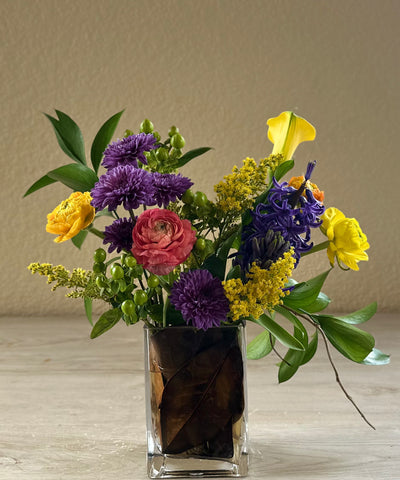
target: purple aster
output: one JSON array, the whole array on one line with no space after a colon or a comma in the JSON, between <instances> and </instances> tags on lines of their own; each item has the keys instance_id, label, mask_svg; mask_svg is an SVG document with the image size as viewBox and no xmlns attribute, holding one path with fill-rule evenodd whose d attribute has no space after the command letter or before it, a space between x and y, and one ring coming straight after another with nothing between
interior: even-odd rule
<instances>
[{"instance_id":1,"label":"purple aster","mask_svg":"<svg viewBox=\"0 0 400 480\"><path fill-rule=\"evenodd\" d=\"M108 249L109 254L115 250L119 253L122 250L130 251L132 247L132 231L134 226L134 222L132 218L121 218L116 220L110 225L105 227L104 237L103 244L111 243Z\"/></svg>"},{"instance_id":2,"label":"purple aster","mask_svg":"<svg viewBox=\"0 0 400 480\"><path fill-rule=\"evenodd\" d=\"M125 165L123 166L118 166L110 170L105 174L101 176L91 191L92 200L91 204L97 209L102 210L108 207L109 211L115 210L118 206L122 204L126 210L136 209L141 205L145 205L149 206L155 204L153 195L154 191L152 184L152 175L148 172L144 170L136 168L131 165Z\"/></svg>"},{"instance_id":3,"label":"purple aster","mask_svg":"<svg viewBox=\"0 0 400 480\"><path fill-rule=\"evenodd\" d=\"M219 327L221 323L225 321L229 310L229 302L225 295L221 281L215 277L207 270L198 269L182 273L179 280L173 284L170 296L171 303L175 308L181 312L183 317L187 324L191 323L195 328L206 330L212 327Z\"/></svg>"},{"instance_id":4,"label":"purple aster","mask_svg":"<svg viewBox=\"0 0 400 480\"><path fill-rule=\"evenodd\" d=\"M270 189L266 204L258 204L252 215L252 222L244 228L242 236L242 245L238 253L241 258L237 263L246 264L251 260L252 244L254 238L259 239L264 238L269 230L280 233L284 240L294 247L297 264L302 253L311 249L313 245L310 241L311 235L311 228L319 227L322 222L318 217L324 213L324 206L315 198L310 190L306 188L306 182L310 177L316 163L311 161L308 165L305 180L299 189L289 186L287 182L279 183L273 178L274 187ZM306 197L301 196L305 189Z\"/></svg>"},{"instance_id":5,"label":"purple aster","mask_svg":"<svg viewBox=\"0 0 400 480\"><path fill-rule=\"evenodd\" d=\"M149 151L157 147L155 146L156 138L151 134L141 133L137 135L132 135L112 143L108 146L104 152L104 156L102 164L105 168L110 169L114 168L119 165L132 165L138 167L137 160L144 164L147 164L147 160L143 152Z\"/></svg>"},{"instance_id":6,"label":"purple aster","mask_svg":"<svg viewBox=\"0 0 400 480\"><path fill-rule=\"evenodd\" d=\"M182 197L183 195L193 184L190 179L179 174L161 174L156 171L153 175L154 194L155 200L159 207L163 206L166 207L170 202L174 202Z\"/></svg>"}]
</instances>

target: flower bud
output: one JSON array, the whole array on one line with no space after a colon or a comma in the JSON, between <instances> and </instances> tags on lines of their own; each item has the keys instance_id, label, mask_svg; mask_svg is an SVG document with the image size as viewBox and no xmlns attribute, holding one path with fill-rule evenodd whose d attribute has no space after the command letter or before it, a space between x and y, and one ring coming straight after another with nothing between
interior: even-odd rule
<instances>
[{"instance_id":1,"label":"flower bud","mask_svg":"<svg viewBox=\"0 0 400 480\"><path fill-rule=\"evenodd\" d=\"M157 149L156 154L157 160L161 163L162 163L168 160L169 154L168 156L168 151L166 148L160 147L161 148Z\"/></svg>"},{"instance_id":2,"label":"flower bud","mask_svg":"<svg viewBox=\"0 0 400 480\"><path fill-rule=\"evenodd\" d=\"M168 133L169 137L171 137L175 135L175 134L179 132L179 129L175 126L171 126L171 127Z\"/></svg>"},{"instance_id":3,"label":"flower bud","mask_svg":"<svg viewBox=\"0 0 400 480\"><path fill-rule=\"evenodd\" d=\"M175 133L171 138L171 146L177 149L182 149L185 145L185 141L183 137L183 136L178 133Z\"/></svg>"},{"instance_id":4,"label":"flower bud","mask_svg":"<svg viewBox=\"0 0 400 480\"><path fill-rule=\"evenodd\" d=\"M183 195L181 199L183 203L184 203L188 205L192 204L194 200L194 193L191 191L193 190L188 189Z\"/></svg>"},{"instance_id":5,"label":"flower bud","mask_svg":"<svg viewBox=\"0 0 400 480\"><path fill-rule=\"evenodd\" d=\"M140 128L140 132L148 134L152 133L154 129L154 125L153 124L149 119L146 119L141 123Z\"/></svg>"},{"instance_id":6,"label":"flower bud","mask_svg":"<svg viewBox=\"0 0 400 480\"><path fill-rule=\"evenodd\" d=\"M160 142L161 138L161 134L160 136L159 132L153 132L153 136L155 137L156 141L156 142Z\"/></svg>"}]
</instances>

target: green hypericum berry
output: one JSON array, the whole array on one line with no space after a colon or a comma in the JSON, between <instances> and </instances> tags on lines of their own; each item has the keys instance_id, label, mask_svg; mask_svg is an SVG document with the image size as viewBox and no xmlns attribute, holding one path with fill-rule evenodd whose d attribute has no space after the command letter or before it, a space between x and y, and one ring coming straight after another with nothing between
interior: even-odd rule
<instances>
[{"instance_id":1,"label":"green hypericum berry","mask_svg":"<svg viewBox=\"0 0 400 480\"><path fill-rule=\"evenodd\" d=\"M204 207L208 204L208 200L206 195L202 192L198 191L194 194L194 204L199 207Z\"/></svg>"},{"instance_id":2,"label":"green hypericum berry","mask_svg":"<svg viewBox=\"0 0 400 480\"><path fill-rule=\"evenodd\" d=\"M195 245L195 249L199 251L204 251L206 247L206 242L204 238L198 238L196 241Z\"/></svg>"},{"instance_id":3,"label":"green hypericum berry","mask_svg":"<svg viewBox=\"0 0 400 480\"><path fill-rule=\"evenodd\" d=\"M168 154L168 150L162 147L158 149L157 148L156 156L158 161L162 163L163 162L167 161L169 156Z\"/></svg>"},{"instance_id":4,"label":"green hypericum berry","mask_svg":"<svg viewBox=\"0 0 400 480\"><path fill-rule=\"evenodd\" d=\"M171 127L168 133L169 137L171 137L178 133L179 131L179 129L175 126L171 126Z\"/></svg>"},{"instance_id":5,"label":"green hypericum berry","mask_svg":"<svg viewBox=\"0 0 400 480\"><path fill-rule=\"evenodd\" d=\"M95 281L97 286L101 289L104 288L108 287L108 283L103 276L98 276Z\"/></svg>"},{"instance_id":6,"label":"green hypericum berry","mask_svg":"<svg viewBox=\"0 0 400 480\"><path fill-rule=\"evenodd\" d=\"M148 119L146 119L141 123L140 128L140 132L148 134L152 133L154 130L154 126L152 122Z\"/></svg>"},{"instance_id":7,"label":"green hypericum berry","mask_svg":"<svg viewBox=\"0 0 400 480\"><path fill-rule=\"evenodd\" d=\"M93 264L93 272L97 274L104 273L106 269L106 265L102 262L97 262Z\"/></svg>"},{"instance_id":8,"label":"green hypericum berry","mask_svg":"<svg viewBox=\"0 0 400 480\"><path fill-rule=\"evenodd\" d=\"M131 130L127 129L128 130L125 130L123 137L126 138L134 134L135 133Z\"/></svg>"},{"instance_id":9,"label":"green hypericum berry","mask_svg":"<svg viewBox=\"0 0 400 480\"><path fill-rule=\"evenodd\" d=\"M161 138L161 134L160 136L159 132L155 131L156 132L152 132L154 137L155 137L156 141L156 142L160 142Z\"/></svg>"},{"instance_id":10,"label":"green hypericum berry","mask_svg":"<svg viewBox=\"0 0 400 480\"><path fill-rule=\"evenodd\" d=\"M183 136L178 133L175 133L171 138L171 146L177 149L182 149L185 145L185 141L183 137Z\"/></svg>"},{"instance_id":11,"label":"green hypericum berry","mask_svg":"<svg viewBox=\"0 0 400 480\"><path fill-rule=\"evenodd\" d=\"M171 149L169 153L170 157L170 158L172 161L173 164L174 162L174 161L182 156L182 151L180 149L172 148Z\"/></svg>"},{"instance_id":12,"label":"green hypericum berry","mask_svg":"<svg viewBox=\"0 0 400 480\"><path fill-rule=\"evenodd\" d=\"M124 272L123 267L115 263L111 266L110 273L111 273L111 277L115 280L118 280L124 278Z\"/></svg>"},{"instance_id":13,"label":"green hypericum berry","mask_svg":"<svg viewBox=\"0 0 400 480\"><path fill-rule=\"evenodd\" d=\"M193 203L194 199L194 193L191 191L193 190L188 189L183 195L181 199L185 204L189 204L189 205Z\"/></svg>"},{"instance_id":14,"label":"green hypericum berry","mask_svg":"<svg viewBox=\"0 0 400 480\"><path fill-rule=\"evenodd\" d=\"M119 291L121 292L125 292L127 288L126 282L124 278L118 280L119 286Z\"/></svg>"},{"instance_id":15,"label":"green hypericum berry","mask_svg":"<svg viewBox=\"0 0 400 480\"><path fill-rule=\"evenodd\" d=\"M140 306L145 304L148 300L148 296L146 292L142 290L139 290L135 291L133 300L135 304Z\"/></svg>"},{"instance_id":16,"label":"green hypericum berry","mask_svg":"<svg viewBox=\"0 0 400 480\"><path fill-rule=\"evenodd\" d=\"M160 281L158 277L157 276L152 274L153 275L150 275L147 281L148 286L151 288L156 288L159 284Z\"/></svg>"},{"instance_id":17,"label":"green hypericum berry","mask_svg":"<svg viewBox=\"0 0 400 480\"><path fill-rule=\"evenodd\" d=\"M103 248L99 248L96 250L95 251L93 256L94 262L104 262L106 258L106 252Z\"/></svg>"},{"instance_id":18,"label":"green hypericum berry","mask_svg":"<svg viewBox=\"0 0 400 480\"><path fill-rule=\"evenodd\" d=\"M128 267L128 268L132 268L136 266L137 264L136 258L131 255L124 257L124 265Z\"/></svg>"},{"instance_id":19,"label":"green hypericum berry","mask_svg":"<svg viewBox=\"0 0 400 480\"><path fill-rule=\"evenodd\" d=\"M122 303L121 308L122 311L125 315L132 316L135 314L136 314L136 308L135 304L132 300L128 299L129 300L126 300Z\"/></svg>"},{"instance_id":20,"label":"green hypericum berry","mask_svg":"<svg viewBox=\"0 0 400 480\"><path fill-rule=\"evenodd\" d=\"M142 265L136 265L131 269L134 277L138 278L142 276L144 271Z\"/></svg>"}]
</instances>

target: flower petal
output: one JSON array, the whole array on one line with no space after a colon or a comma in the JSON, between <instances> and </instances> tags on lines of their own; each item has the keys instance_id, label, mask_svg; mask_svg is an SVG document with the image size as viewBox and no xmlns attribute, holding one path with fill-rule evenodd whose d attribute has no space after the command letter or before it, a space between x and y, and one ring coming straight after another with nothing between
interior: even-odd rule
<instances>
[{"instance_id":1,"label":"flower petal","mask_svg":"<svg viewBox=\"0 0 400 480\"><path fill-rule=\"evenodd\" d=\"M269 140L275 145L272 152L273 155L282 154L285 160L291 159L295 150L300 143L306 141L311 141L315 139L316 131L312 125L304 119L296 115L293 112L287 111L281 113L278 117L272 118L267 121L267 125L269 126L268 135Z\"/></svg>"}]
</instances>

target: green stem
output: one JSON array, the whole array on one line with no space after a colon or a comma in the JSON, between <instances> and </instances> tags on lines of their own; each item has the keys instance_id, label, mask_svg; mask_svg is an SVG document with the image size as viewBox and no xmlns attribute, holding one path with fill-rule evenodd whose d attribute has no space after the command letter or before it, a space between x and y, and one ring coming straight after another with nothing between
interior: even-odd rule
<instances>
[{"instance_id":1,"label":"green stem","mask_svg":"<svg viewBox=\"0 0 400 480\"><path fill-rule=\"evenodd\" d=\"M317 245L313 246L310 250L306 252L301 254L301 257L317 252L328 248L330 241L328 240Z\"/></svg>"},{"instance_id":2,"label":"green stem","mask_svg":"<svg viewBox=\"0 0 400 480\"><path fill-rule=\"evenodd\" d=\"M89 227L88 226L87 231L93 234L102 239L104 239L105 236L104 233L94 227Z\"/></svg>"},{"instance_id":3,"label":"green stem","mask_svg":"<svg viewBox=\"0 0 400 480\"><path fill-rule=\"evenodd\" d=\"M169 305L170 301L169 302L169 297L167 296L164 303L163 308L163 327L165 328L167 325L167 318L166 320L167 314L167 309Z\"/></svg>"}]
</instances>

